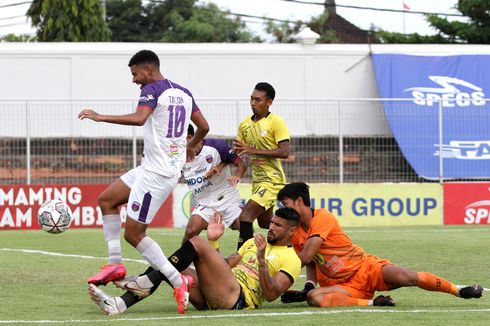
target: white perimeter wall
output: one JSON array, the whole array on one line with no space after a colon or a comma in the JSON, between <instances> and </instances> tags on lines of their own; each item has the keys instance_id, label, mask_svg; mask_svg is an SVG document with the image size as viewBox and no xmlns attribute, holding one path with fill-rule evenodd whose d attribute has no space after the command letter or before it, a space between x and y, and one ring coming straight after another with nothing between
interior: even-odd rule
<instances>
[{"instance_id":1,"label":"white perimeter wall","mask_svg":"<svg viewBox=\"0 0 490 326\"><path fill-rule=\"evenodd\" d=\"M162 71L165 77L190 89L196 99L208 103L213 103L214 99L228 99L239 111L231 124L223 124L223 112L212 108L215 114L208 114L214 125L221 127L215 135L229 136L235 133L237 121L250 112L246 104L255 83L268 80L276 89L277 94L274 108L276 112L288 115L290 110L297 114L301 106L285 102L292 100L379 98L373 67L369 55L370 51L427 55L434 54L490 53L490 46L456 45L373 45L371 50L368 45L323 44L317 45L283 44L181 44L141 43L0 43L0 69L1 73L0 102L9 99L79 99L100 99L137 100L140 90L133 84L127 63L133 54L142 49L154 50L160 57ZM348 116L355 116L361 123L343 131L347 134L371 135L390 134L386 124L379 121L383 114L381 105L366 105L350 104ZM308 119L308 114L301 113L298 118L288 122L298 135L325 134L325 130L331 130L335 135L335 125L327 126L323 123L304 125L303 120ZM91 130L92 135L100 134Z\"/></svg>"}]
</instances>

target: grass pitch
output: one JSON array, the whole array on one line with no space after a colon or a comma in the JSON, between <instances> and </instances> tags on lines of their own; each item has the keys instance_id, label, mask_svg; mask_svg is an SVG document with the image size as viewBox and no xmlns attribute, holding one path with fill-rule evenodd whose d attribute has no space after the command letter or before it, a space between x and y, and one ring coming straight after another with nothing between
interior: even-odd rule
<instances>
[{"instance_id":1,"label":"grass pitch","mask_svg":"<svg viewBox=\"0 0 490 326\"><path fill-rule=\"evenodd\" d=\"M101 229L72 229L62 234L53 235L40 231L0 231L0 324L38 325L43 324L69 324L160 325L164 324L181 325L242 325L249 322L258 325L320 325L324 324L355 325L488 325L490 321L490 293L485 291L481 299L464 300L447 294L424 291L415 287L399 289L389 293L397 303L397 307L347 307L332 309L309 308L305 303L283 304L278 300L271 303L265 303L259 310L231 311L197 311L191 306L185 316L179 316L169 287L164 283L155 294L136 305L120 316L109 317L102 315L99 307L92 303L87 293L86 279L97 272L99 266L106 263L106 247ZM354 242L369 252L403 266L419 271L428 271L450 280L457 284L481 284L486 288L490 288L490 226L448 226L353 228L345 229ZM150 229L148 234L160 244L167 256L179 247L184 229ZM123 256L130 260L125 262L129 275L138 274L146 268L137 251L123 241ZM234 250L238 233L227 230L221 242L221 250L226 256ZM120 290L109 284L103 289L115 295L121 294ZM305 280L303 275L293 288L301 288Z\"/></svg>"}]
</instances>

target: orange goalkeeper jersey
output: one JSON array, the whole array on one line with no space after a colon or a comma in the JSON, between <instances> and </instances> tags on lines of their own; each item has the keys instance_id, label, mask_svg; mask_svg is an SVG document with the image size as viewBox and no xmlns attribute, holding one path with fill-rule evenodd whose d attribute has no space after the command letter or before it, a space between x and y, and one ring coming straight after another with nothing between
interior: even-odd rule
<instances>
[{"instance_id":1,"label":"orange goalkeeper jersey","mask_svg":"<svg viewBox=\"0 0 490 326\"><path fill-rule=\"evenodd\" d=\"M308 232L304 231L301 227L298 227L292 240L295 250L299 253L303 248L307 240L312 237L319 236L323 241L319 249L313 258L316 268L317 279L321 286L329 286L347 281L362 265L363 259L366 255L363 249L353 243L340 226L335 216L325 209L315 209Z\"/></svg>"}]
</instances>

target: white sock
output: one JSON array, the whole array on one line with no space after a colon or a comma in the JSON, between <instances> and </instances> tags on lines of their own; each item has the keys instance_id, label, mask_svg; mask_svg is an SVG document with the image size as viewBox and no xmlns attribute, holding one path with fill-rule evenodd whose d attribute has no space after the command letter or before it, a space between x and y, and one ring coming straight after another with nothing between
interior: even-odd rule
<instances>
[{"instance_id":1,"label":"white sock","mask_svg":"<svg viewBox=\"0 0 490 326\"><path fill-rule=\"evenodd\" d=\"M114 297L117 309L122 313L126 311L127 309L127 307L123 299L119 297Z\"/></svg>"},{"instance_id":2,"label":"white sock","mask_svg":"<svg viewBox=\"0 0 490 326\"><path fill-rule=\"evenodd\" d=\"M149 264L155 269L160 271L167 278L174 288L179 288L182 284L182 280L181 275L175 268L168 260L161 249L159 245L152 239L148 236L147 236L141 240L136 247L136 248Z\"/></svg>"},{"instance_id":3,"label":"white sock","mask_svg":"<svg viewBox=\"0 0 490 326\"><path fill-rule=\"evenodd\" d=\"M121 220L120 215L116 214L111 214L109 215L105 215L102 217L103 223L103 229L105 237L106 242L108 247L108 264L117 264L121 263L122 259L121 250L120 234L121 228Z\"/></svg>"}]
</instances>

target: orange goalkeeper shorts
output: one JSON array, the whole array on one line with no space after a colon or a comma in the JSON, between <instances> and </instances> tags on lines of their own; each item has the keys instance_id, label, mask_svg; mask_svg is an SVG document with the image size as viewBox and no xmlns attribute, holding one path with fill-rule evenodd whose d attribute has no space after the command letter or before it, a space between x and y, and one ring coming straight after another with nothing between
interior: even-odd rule
<instances>
[{"instance_id":1,"label":"orange goalkeeper shorts","mask_svg":"<svg viewBox=\"0 0 490 326\"><path fill-rule=\"evenodd\" d=\"M366 299L371 299L374 297L375 291L385 291L389 290L382 277L382 267L386 265L392 264L390 260L382 259L372 255L366 255L361 266L356 273L352 276L344 283L332 284L330 279L329 285L322 285L322 280L320 276L318 280L321 286L338 286L343 288L348 291L353 298Z\"/></svg>"}]
</instances>

